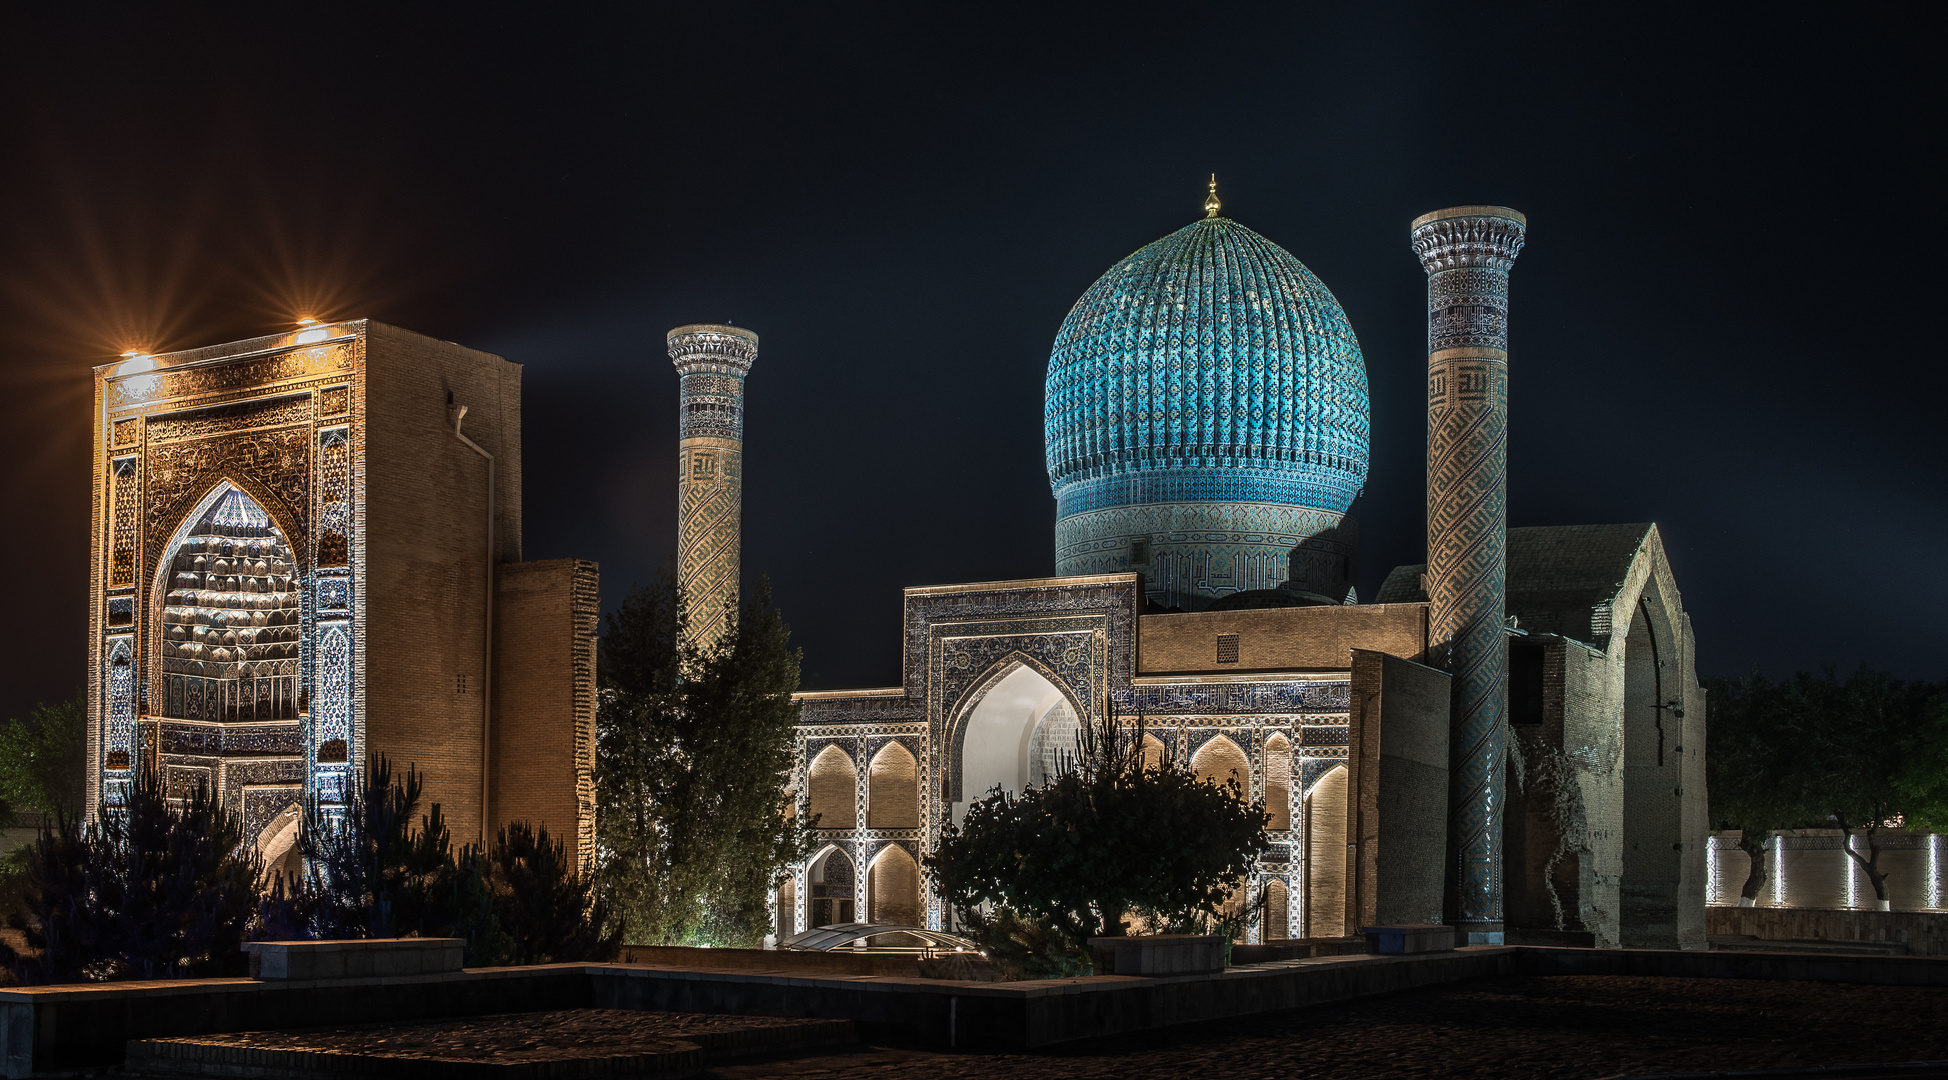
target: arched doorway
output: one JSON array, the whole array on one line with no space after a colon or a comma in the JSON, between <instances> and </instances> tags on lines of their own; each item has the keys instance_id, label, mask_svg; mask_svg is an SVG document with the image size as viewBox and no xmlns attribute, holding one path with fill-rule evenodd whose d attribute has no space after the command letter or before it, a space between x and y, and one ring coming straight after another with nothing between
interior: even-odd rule
<instances>
[{"instance_id":1,"label":"arched doorway","mask_svg":"<svg viewBox=\"0 0 1948 1080\"><path fill-rule=\"evenodd\" d=\"M778 887L776 897L776 915L775 924L777 936L782 939L797 932L796 921L796 882L789 876Z\"/></svg>"},{"instance_id":2,"label":"arched doorway","mask_svg":"<svg viewBox=\"0 0 1948 1080\"><path fill-rule=\"evenodd\" d=\"M869 866L867 884L868 922L916 926L922 926L918 866L914 859L898 844L888 844Z\"/></svg>"},{"instance_id":3,"label":"arched doorway","mask_svg":"<svg viewBox=\"0 0 1948 1080\"><path fill-rule=\"evenodd\" d=\"M256 840L256 848L262 860L264 888L268 888L281 878L287 896L298 888L303 872L302 850L299 841L301 832L302 816L299 803L293 802L263 827Z\"/></svg>"},{"instance_id":4,"label":"arched doorway","mask_svg":"<svg viewBox=\"0 0 1948 1080\"><path fill-rule=\"evenodd\" d=\"M851 859L837 847L833 847L813 861L807 876L809 894L808 919L811 928L854 922L856 897L854 866Z\"/></svg>"},{"instance_id":5,"label":"arched doorway","mask_svg":"<svg viewBox=\"0 0 1948 1080\"><path fill-rule=\"evenodd\" d=\"M1266 905L1263 939L1268 942L1279 939L1289 938L1289 891L1283 881L1275 878L1268 880L1265 885Z\"/></svg>"},{"instance_id":6,"label":"arched doorway","mask_svg":"<svg viewBox=\"0 0 1948 1080\"><path fill-rule=\"evenodd\" d=\"M1314 782L1303 800L1303 827L1305 859L1305 884L1304 911L1307 937L1340 937L1346 935L1345 912L1347 812L1346 793L1348 771L1345 765L1336 765Z\"/></svg>"},{"instance_id":7,"label":"arched doorway","mask_svg":"<svg viewBox=\"0 0 1948 1080\"><path fill-rule=\"evenodd\" d=\"M994 787L1016 794L1033 784L1045 783L1065 756L1075 754L1077 721L1073 705L1063 692L1032 666L1020 662L993 684L966 714L953 764L957 774L952 807L953 820L959 822L968 804L986 797Z\"/></svg>"}]
</instances>

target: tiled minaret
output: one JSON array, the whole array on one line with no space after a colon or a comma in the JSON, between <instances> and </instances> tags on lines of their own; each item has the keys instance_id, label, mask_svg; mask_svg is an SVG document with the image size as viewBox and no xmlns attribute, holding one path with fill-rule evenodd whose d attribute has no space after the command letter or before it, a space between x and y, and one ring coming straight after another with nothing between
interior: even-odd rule
<instances>
[{"instance_id":1,"label":"tiled minaret","mask_svg":"<svg viewBox=\"0 0 1948 1080\"><path fill-rule=\"evenodd\" d=\"M698 324L678 327L667 334L668 352L680 377L680 419L678 580L687 610L690 639L707 647L715 643L728 626L728 616L738 600L741 545L742 435L744 384L758 351L758 335L732 326Z\"/></svg>"},{"instance_id":2,"label":"tiled minaret","mask_svg":"<svg viewBox=\"0 0 1948 1080\"><path fill-rule=\"evenodd\" d=\"M1450 780L1449 871L1452 893L1449 913L1464 944L1503 943L1502 859L1503 775L1507 733L1505 595L1507 420L1507 306L1509 269L1525 242L1526 219L1520 212L1493 206L1464 206L1432 212L1413 221L1410 240L1429 277L1427 506L1428 558L1425 591L1431 603L1430 658L1453 674Z\"/></svg>"}]
</instances>

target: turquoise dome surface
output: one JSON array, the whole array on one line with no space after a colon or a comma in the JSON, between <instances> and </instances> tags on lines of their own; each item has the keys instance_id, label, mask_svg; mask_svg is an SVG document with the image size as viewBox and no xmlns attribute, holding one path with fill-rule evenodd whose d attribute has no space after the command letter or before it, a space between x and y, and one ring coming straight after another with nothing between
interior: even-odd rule
<instances>
[{"instance_id":1,"label":"turquoise dome surface","mask_svg":"<svg viewBox=\"0 0 1948 1080\"><path fill-rule=\"evenodd\" d=\"M1229 218L1208 218L1164 237L1117 263L1082 296L1065 319L1053 345L1045 386L1046 462L1060 517L1135 503L1240 500L1305 506L1343 515L1362 487L1369 463L1369 392L1363 358L1350 322L1329 289L1293 255Z\"/></svg>"},{"instance_id":2,"label":"turquoise dome surface","mask_svg":"<svg viewBox=\"0 0 1948 1080\"><path fill-rule=\"evenodd\" d=\"M1056 569L1062 576L1139 571L1152 603L1180 610L1198 610L1236 593L1281 588L1339 603L1349 592L1352 533L1343 519L1365 480L1369 462L1369 391L1364 362L1351 324L1328 288L1290 253L1234 221L1212 216L1164 237L1117 263L1082 296L1064 320L1052 349L1045 386L1046 465L1057 506Z\"/></svg>"}]
</instances>

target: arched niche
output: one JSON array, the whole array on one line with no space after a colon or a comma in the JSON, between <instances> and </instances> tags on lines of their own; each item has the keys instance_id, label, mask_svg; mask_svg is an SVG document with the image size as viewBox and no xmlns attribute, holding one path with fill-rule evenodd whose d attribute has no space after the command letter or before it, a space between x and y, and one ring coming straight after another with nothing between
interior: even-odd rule
<instances>
[{"instance_id":1,"label":"arched niche","mask_svg":"<svg viewBox=\"0 0 1948 1080\"><path fill-rule=\"evenodd\" d=\"M1159 769L1167 760L1167 751L1162 741L1154 735L1146 733L1142 741L1142 764L1145 769Z\"/></svg>"},{"instance_id":2,"label":"arched niche","mask_svg":"<svg viewBox=\"0 0 1948 1080\"><path fill-rule=\"evenodd\" d=\"M775 930L778 937L782 939L797 932L796 919L796 884L792 877L787 877L778 887L776 897L776 913Z\"/></svg>"},{"instance_id":3,"label":"arched niche","mask_svg":"<svg viewBox=\"0 0 1948 1080\"><path fill-rule=\"evenodd\" d=\"M1303 801L1303 827L1305 859L1305 903L1306 937L1338 937L1346 935L1345 906L1347 863L1347 767L1337 764L1318 778L1307 792Z\"/></svg>"},{"instance_id":4,"label":"arched niche","mask_svg":"<svg viewBox=\"0 0 1948 1080\"><path fill-rule=\"evenodd\" d=\"M1274 878L1267 881L1265 887L1266 899L1263 938L1266 942L1289 938L1289 913L1290 901L1289 890L1282 880Z\"/></svg>"},{"instance_id":5,"label":"arched niche","mask_svg":"<svg viewBox=\"0 0 1948 1080\"><path fill-rule=\"evenodd\" d=\"M857 827L857 773L852 758L837 745L828 746L815 757L808 772L809 811L816 821L816 827L823 829L853 829Z\"/></svg>"},{"instance_id":6,"label":"arched niche","mask_svg":"<svg viewBox=\"0 0 1948 1080\"><path fill-rule=\"evenodd\" d=\"M898 742L887 744L876 754L869 765L868 786L868 829L910 829L919 827L919 783L917 763L912 753Z\"/></svg>"},{"instance_id":7,"label":"arched niche","mask_svg":"<svg viewBox=\"0 0 1948 1080\"><path fill-rule=\"evenodd\" d=\"M1064 754L1073 754L1077 708L1061 689L1033 665L1016 660L1007 664L963 716L951 765L952 817L958 823L970 803L984 798L994 788L1017 794L1038 781L1045 781L1051 764Z\"/></svg>"},{"instance_id":8,"label":"arched niche","mask_svg":"<svg viewBox=\"0 0 1948 1080\"><path fill-rule=\"evenodd\" d=\"M1239 796L1249 800L1251 773L1249 759L1242 749L1227 736L1218 735L1204 744L1192 757L1191 768L1199 780L1207 781L1222 787L1235 784Z\"/></svg>"},{"instance_id":9,"label":"arched niche","mask_svg":"<svg viewBox=\"0 0 1948 1080\"><path fill-rule=\"evenodd\" d=\"M1623 751L1622 875L1619 884L1619 936L1623 947L1679 947L1679 901L1683 864L1682 766L1683 700L1675 628L1670 624L1658 584L1653 575L1636 602L1624 640L1622 729Z\"/></svg>"},{"instance_id":10,"label":"arched niche","mask_svg":"<svg viewBox=\"0 0 1948 1080\"><path fill-rule=\"evenodd\" d=\"M844 851L834 846L819 854L810 865L807 875L808 891L807 916L810 928L855 922L856 880L854 864Z\"/></svg>"},{"instance_id":11,"label":"arched niche","mask_svg":"<svg viewBox=\"0 0 1948 1080\"><path fill-rule=\"evenodd\" d=\"M303 639L302 578L290 538L261 502L236 482L221 481L185 515L160 560L153 590L155 679L148 708L155 716L218 722L294 722L307 705L302 668Z\"/></svg>"},{"instance_id":12,"label":"arched niche","mask_svg":"<svg viewBox=\"0 0 1948 1080\"><path fill-rule=\"evenodd\" d=\"M1290 790L1292 767L1291 743L1283 733L1274 733L1266 740L1263 752L1265 809L1270 816L1267 831L1283 831L1291 828Z\"/></svg>"},{"instance_id":13,"label":"arched niche","mask_svg":"<svg viewBox=\"0 0 1948 1080\"><path fill-rule=\"evenodd\" d=\"M921 926L920 879L919 868L914 859L899 844L887 844L869 865L867 882L868 922L915 926Z\"/></svg>"}]
</instances>

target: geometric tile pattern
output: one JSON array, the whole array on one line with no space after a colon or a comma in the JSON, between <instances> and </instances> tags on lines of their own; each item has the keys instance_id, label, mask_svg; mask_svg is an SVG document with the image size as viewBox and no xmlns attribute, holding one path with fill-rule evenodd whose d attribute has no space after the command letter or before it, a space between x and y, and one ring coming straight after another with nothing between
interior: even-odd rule
<instances>
[{"instance_id":1,"label":"geometric tile pattern","mask_svg":"<svg viewBox=\"0 0 1948 1080\"><path fill-rule=\"evenodd\" d=\"M707 646L715 644L727 626L729 610L737 604L741 550L742 434L744 381L758 352L758 335L730 326L689 325L671 331L667 339L669 355L680 376L679 461L678 586L689 618L688 632L692 639Z\"/></svg>"},{"instance_id":2,"label":"geometric tile pattern","mask_svg":"<svg viewBox=\"0 0 1948 1080\"><path fill-rule=\"evenodd\" d=\"M1058 507L1058 574L1170 569L1174 581L1162 603L1195 609L1240 589L1274 587L1286 578L1278 540L1198 536L1165 520L1170 510L1248 504L1307 509L1328 528L1344 514L1366 480L1369 452L1369 396L1364 361L1346 314L1326 286L1290 253L1238 223L1213 215L1152 243L1113 266L1081 297L1064 321L1052 349L1045 386L1046 464ZM1147 506L1145 515L1116 515L1113 510ZM1252 532L1242 523L1219 532Z\"/></svg>"},{"instance_id":3,"label":"geometric tile pattern","mask_svg":"<svg viewBox=\"0 0 1948 1080\"><path fill-rule=\"evenodd\" d=\"M1525 221L1516 212L1486 207L1467 207L1428 215L1415 222L1410 239L1429 276L1427 523L1430 654L1453 674L1450 780L1450 846L1454 887L1453 916L1469 943L1499 941L1503 922L1502 885L1503 760L1507 735L1505 593L1507 421L1507 274L1525 239Z\"/></svg>"}]
</instances>

